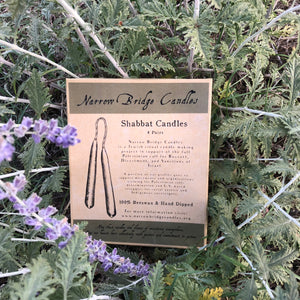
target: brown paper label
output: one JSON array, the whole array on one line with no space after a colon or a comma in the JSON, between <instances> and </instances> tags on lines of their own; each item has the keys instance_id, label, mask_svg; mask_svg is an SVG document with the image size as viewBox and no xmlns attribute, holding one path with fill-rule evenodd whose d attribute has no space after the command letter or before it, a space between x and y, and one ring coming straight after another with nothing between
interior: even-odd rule
<instances>
[{"instance_id":1,"label":"brown paper label","mask_svg":"<svg viewBox=\"0 0 300 300\"><path fill-rule=\"evenodd\" d=\"M68 119L71 125L77 127L81 143L70 149L71 216L73 221L84 220L89 221L88 230L98 237L108 242L126 244L183 247L203 244L203 238L206 234L207 220L208 169L210 126L211 80L131 79L72 79L67 81Z\"/></svg>"}]
</instances>

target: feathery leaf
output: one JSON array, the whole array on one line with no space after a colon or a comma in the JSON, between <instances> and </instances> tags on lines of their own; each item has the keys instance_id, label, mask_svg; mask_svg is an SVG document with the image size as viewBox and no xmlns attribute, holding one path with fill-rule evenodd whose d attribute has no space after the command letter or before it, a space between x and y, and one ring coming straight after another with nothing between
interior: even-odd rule
<instances>
[{"instance_id":1,"label":"feathery leaf","mask_svg":"<svg viewBox=\"0 0 300 300\"><path fill-rule=\"evenodd\" d=\"M30 78L27 82L25 90L30 100L30 105L35 112L38 120L40 118L41 114L45 109L44 105L50 102L49 88L45 87L41 80L41 77L39 73L36 69L34 69Z\"/></svg>"}]
</instances>

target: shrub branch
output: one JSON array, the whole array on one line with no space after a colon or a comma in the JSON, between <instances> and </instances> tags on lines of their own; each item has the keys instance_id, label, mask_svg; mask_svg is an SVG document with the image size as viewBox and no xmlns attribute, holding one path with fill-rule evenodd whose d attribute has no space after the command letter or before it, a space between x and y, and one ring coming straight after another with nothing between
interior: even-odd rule
<instances>
[{"instance_id":1,"label":"shrub branch","mask_svg":"<svg viewBox=\"0 0 300 300\"><path fill-rule=\"evenodd\" d=\"M56 0L66 11L83 29L89 33L89 35L95 42L100 49L109 60L119 73L125 78L129 78L128 74L121 68L119 64L115 59L108 51L105 45L102 43L89 24L84 21L79 15L66 1L62 0Z\"/></svg>"},{"instance_id":2,"label":"shrub branch","mask_svg":"<svg viewBox=\"0 0 300 300\"><path fill-rule=\"evenodd\" d=\"M269 285L259 274L256 268L254 267L252 262L248 257L239 247L235 247L237 250L247 262L250 266L253 271L258 275L258 277L261 281L269 295L271 299L274 299L274 296L270 287L269 286Z\"/></svg>"},{"instance_id":3,"label":"shrub branch","mask_svg":"<svg viewBox=\"0 0 300 300\"><path fill-rule=\"evenodd\" d=\"M73 73L62 66L45 57L24 49L20 47L15 44L9 43L1 39L0 40L0 45L1 45L17 52L23 53L39 59L40 60L46 62L60 70L66 73L72 77L77 78L79 77Z\"/></svg>"},{"instance_id":4,"label":"shrub branch","mask_svg":"<svg viewBox=\"0 0 300 300\"><path fill-rule=\"evenodd\" d=\"M237 54L246 44L266 30L273 26L276 22L286 15L290 13L300 9L300 5L294 7L292 7L287 10L283 12L279 15L273 19L259 30L255 33L249 37L243 42L240 45L233 53L232 55L233 57L237 55Z\"/></svg>"},{"instance_id":5,"label":"shrub branch","mask_svg":"<svg viewBox=\"0 0 300 300\"><path fill-rule=\"evenodd\" d=\"M190 51L190 55L188 61L188 70L190 74L192 74L194 58L194 47L192 47ZM194 11L193 18L195 21L196 22L199 17L200 9L200 0L195 0L194 7Z\"/></svg>"}]
</instances>

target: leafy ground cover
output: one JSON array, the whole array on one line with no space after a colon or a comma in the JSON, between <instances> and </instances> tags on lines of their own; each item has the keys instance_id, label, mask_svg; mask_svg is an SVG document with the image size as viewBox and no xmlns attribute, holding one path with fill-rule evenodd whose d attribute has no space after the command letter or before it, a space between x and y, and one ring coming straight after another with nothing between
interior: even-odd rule
<instances>
[{"instance_id":1,"label":"leafy ground cover","mask_svg":"<svg viewBox=\"0 0 300 300\"><path fill-rule=\"evenodd\" d=\"M111 0L57 1L8 0L0 2L0 119L0 184L1 213L0 218L0 299L106 299L105 295L130 299L299 299L299 246L300 109L299 104L300 82L299 39L300 31L299 5L296 1L238 0L185 1L165 0ZM66 147L75 143L74 131L67 127L65 91L65 80L69 77L197 78L214 78L210 162L209 222L208 243L206 247L183 250L135 247L119 247L117 252L98 241L87 240L84 229L71 228L65 217L69 217L68 178L68 152ZM141 258L150 265L150 275L147 264L139 262Z\"/></svg>"}]
</instances>

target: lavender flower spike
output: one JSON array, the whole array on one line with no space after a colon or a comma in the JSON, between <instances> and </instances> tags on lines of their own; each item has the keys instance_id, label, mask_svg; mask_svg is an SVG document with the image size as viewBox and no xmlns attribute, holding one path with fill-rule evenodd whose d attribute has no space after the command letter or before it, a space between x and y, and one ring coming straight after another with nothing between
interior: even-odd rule
<instances>
[{"instance_id":1,"label":"lavender flower spike","mask_svg":"<svg viewBox=\"0 0 300 300\"><path fill-rule=\"evenodd\" d=\"M1 134L0 136L0 163L5 160L10 161L11 161L13 154L15 150L14 146L9 143Z\"/></svg>"},{"instance_id":2,"label":"lavender flower spike","mask_svg":"<svg viewBox=\"0 0 300 300\"><path fill-rule=\"evenodd\" d=\"M0 127L0 163L5 160L10 161L15 150L14 146L12 145L14 142L14 136L20 138L24 137L26 133L32 133L32 137L35 143L40 143L43 137L58 146L62 146L64 148L74 145L81 141L77 138L77 129L69 125L59 129L57 120L52 119L48 122L42 119L33 121L33 119L28 117L24 117L21 124L17 124L11 119L5 124ZM29 130L33 127L33 131Z\"/></svg>"},{"instance_id":3,"label":"lavender flower spike","mask_svg":"<svg viewBox=\"0 0 300 300\"><path fill-rule=\"evenodd\" d=\"M136 265L129 260L131 259L122 257L117 254L117 250L115 247L111 253L107 252L106 245L103 241L99 240L93 240L91 236L88 236L86 244L87 246L86 250L88 253L90 262L98 261L102 263L102 267L104 268L104 271L107 271L115 265L114 273L129 273L130 276L147 276L149 273L149 265L144 263L142 260Z\"/></svg>"},{"instance_id":4,"label":"lavender flower spike","mask_svg":"<svg viewBox=\"0 0 300 300\"><path fill-rule=\"evenodd\" d=\"M26 117L24 117L22 121L20 126L15 128L14 130L14 134L18 137L20 138L24 136L25 136L25 134L30 128L33 122L32 118Z\"/></svg>"},{"instance_id":5,"label":"lavender flower spike","mask_svg":"<svg viewBox=\"0 0 300 300\"><path fill-rule=\"evenodd\" d=\"M66 148L70 146L70 145L74 145L78 143L80 140L76 138L77 134L77 130L73 127L69 125L66 125L61 131L59 135L56 139L55 142L58 146L63 146L61 147Z\"/></svg>"},{"instance_id":6,"label":"lavender flower spike","mask_svg":"<svg viewBox=\"0 0 300 300\"><path fill-rule=\"evenodd\" d=\"M58 211L57 209L51 206L41 209L38 206L42 199L34 193L27 200L21 200L16 194L25 187L26 181L24 175L19 175L12 183L8 182L5 183L0 180L1 189L0 190L0 200L7 197L10 201L14 203L14 208L19 211L19 213L25 216L25 223L34 227L35 230L39 230L42 226L46 226L46 238L50 240L57 240L63 238L58 244L59 249L65 247L74 234L78 227L77 225L71 226L68 222L66 218L59 220L51 216ZM86 243L86 251L88 252L90 262L98 261L101 262L105 271L114 268L114 273L127 273L131 276L147 276L149 273L149 265L141 261L136 265L131 262L129 258L124 258L117 254L117 249L115 248L110 254L106 249L106 244L100 240L94 240L90 237L88 237Z\"/></svg>"},{"instance_id":7,"label":"lavender flower spike","mask_svg":"<svg viewBox=\"0 0 300 300\"><path fill-rule=\"evenodd\" d=\"M48 207L42 209L38 212L38 216L39 216L41 220L39 220L33 217L29 217L25 218L25 224L32 226L34 226L34 230L38 230L44 225L43 222L49 223L50 224L52 220L51 216L57 212L57 210L56 208L52 206L48 206Z\"/></svg>"},{"instance_id":8,"label":"lavender flower spike","mask_svg":"<svg viewBox=\"0 0 300 300\"><path fill-rule=\"evenodd\" d=\"M67 244L68 242L74 234L77 229L78 231L78 226L76 225L72 226L67 222L67 218L65 218L61 220L59 220L52 218L49 223L53 226L47 228L46 233L46 238L50 240L56 240L61 237L65 237L65 240L60 242L58 245L59 248L64 248Z\"/></svg>"},{"instance_id":9,"label":"lavender flower spike","mask_svg":"<svg viewBox=\"0 0 300 300\"><path fill-rule=\"evenodd\" d=\"M51 119L49 122L49 129L47 134L46 139L53 143L55 143L56 140L56 136L60 134L61 130L58 126L58 121L55 119Z\"/></svg>"},{"instance_id":10,"label":"lavender flower spike","mask_svg":"<svg viewBox=\"0 0 300 300\"><path fill-rule=\"evenodd\" d=\"M34 193L26 200L21 204L22 203L16 202L14 205L14 209L18 210L19 212L20 213L25 216L31 216L32 213L36 213L39 210L37 206L41 201L43 199L38 196L38 195Z\"/></svg>"},{"instance_id":11,"label":"lavender flower spike","mask_svg":"<svg viewBox=\"0 0 300 300\"><path fill-rule=\"evenodd\" d=\"M41 119L36 121L35 120L34 127L34 134L32 135L32 139L33 137L35 143L40 143L42 137L47 134L48 130L48 125L47 121Z\"/></svg>"},{"instance_id":12,"label":"lavender flower spike","mask_svg":"<svg viewBox=\"0 0 300 300\"><path fill-rule=\"evenodd\" d=\"M24 174L20 174L14 178L13 182L7 182L5 183L7 194L11 196L16 196L18 192L22 191L27 183L26 176L25 178Z\"/></svg>"},{"instance_id":13,"label":"lavender flower spike","mask_svg":"<svg viewBox=\"0 0 300 300\"><path fill-rule=\"evenodd\" d=\"M12 119L8 119L10 120L5 124L0 127L0 133L3 134L7 134L5 135L9 134L9 133L13 127L14 127L15 123Z\"/></svg>"}]
</instances>

